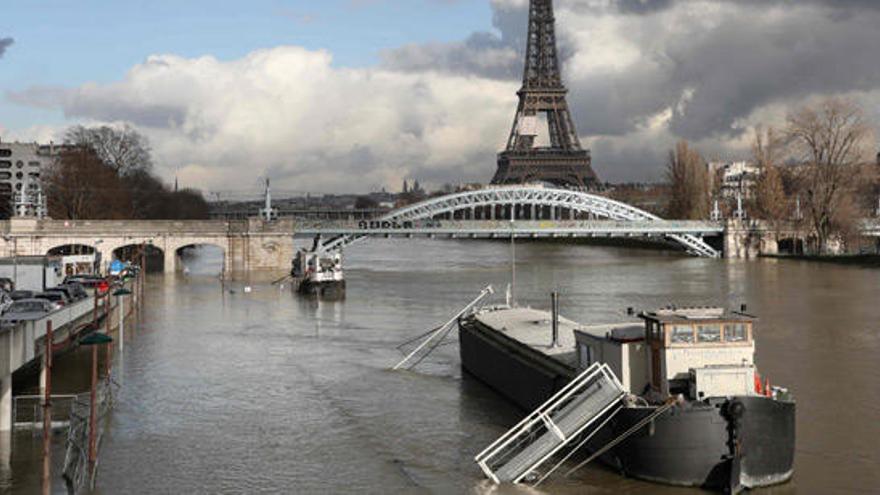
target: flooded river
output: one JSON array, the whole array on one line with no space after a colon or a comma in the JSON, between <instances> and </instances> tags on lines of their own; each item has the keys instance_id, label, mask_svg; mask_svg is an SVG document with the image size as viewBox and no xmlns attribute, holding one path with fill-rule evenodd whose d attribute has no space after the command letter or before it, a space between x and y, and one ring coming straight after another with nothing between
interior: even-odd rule
<instances>
[{"instance_id":1,"label":"flooded river","mask_svg":"<svg viewBox=\"0 0 880 495\"><path fill-rule=\"evenodd\" d=\"M446 320L490 282L501 292L510 280L509 245L499 242L406 240L374 240L353 246L347 253L348 297L342 302L301 300L289 289L269 284L279 273L235 282L223 288L212 273L218 264L210 256L189 260L189 275L149 277L147 301L137 331L129 331L124 354L115 356L114 376L122 386L102 445L97 493L535 493L519 487L496 488L484 481L472 458L524 414L460 370L457 344L442 346L414 372L389 372L400 357L394 346ZM880 482L880 270L790 261L726 261L698 259L644 250L545 243L517 244L516 298L520 304L547 308L551 290L560 290L562 315L584 323L619 322L628 306L649 309L672 303L738 306L744 302L759 316L757 358L761 373L775 384L792 388L798 402L796 475L793 482L758 494L873 492ZM557 479L540 487L547 493L700 493L625 479L597 465L581 471L575 480ZM19 432L10 461L2 470L2 486L18 494L38 491L40 475L39 438ZM58 359L54 381L56 393L83 391L88 383L88 357L75 352ZM66 493L59 476L63 439L58 437L54 453L56 493ZM35 375L17 385L16 394L37 386Z\"/></svg>"}]
</instances>

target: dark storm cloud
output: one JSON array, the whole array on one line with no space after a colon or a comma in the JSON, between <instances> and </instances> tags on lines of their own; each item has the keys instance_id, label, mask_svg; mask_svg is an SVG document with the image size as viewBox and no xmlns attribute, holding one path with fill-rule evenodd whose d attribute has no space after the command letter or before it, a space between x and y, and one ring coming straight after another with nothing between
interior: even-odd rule
<instances>
[{"instance_id":1,"label":"dark storm cloud","mask_svg":"<svg viewBox=\"0 0 880 495\"><path fill-rule=\"evenodd\" d=\"M875 0L718 0L724 2L747 4L757 7L765 7L769 5L796 6L801 6L808 4L823 6L836 9L871 9L880 10L880 3Z\"/></svg>"},{"instance_id":2,"label":"dark storm cloud","mask_svg":"<svg viewBox=\"0 0 880 495\"><path fill-rule=\"evenodd\" d=\"M63 108L66 117L84 117L107 121L124 121L140 126L156 128L177 127L185 118L185 110L179 107L132 100L112 90L94 92L87 90L48 86L34 86L21 91L10 91L6 93L7 98L14 103L40 108Z\"/></svg>"},{"instance_id":3,"label":"dark storm cloud","mask_svg":"<svg viewBox=\"0 0 880 495\"><path fill-rule=\"evenodd\" d=\"M69 117L86 117L106 121L126 121L138 126L156 128L171 128L180 126L185 118L185 109L170 105L154 104L139 102L130 102L108 98L103 101L91 99L74 99L65 107L65 115ZM204 136L199 139L206 139Z\"/></svg>"},{"instance_id":4,"label":"dark storm cloud","mask_svg":"<svg viewBox=\"0 0 880 495\"><path fill-rule=\"evenodd\" d=\"M821 6L839 10L880 9L880 3L876 0L709 0L717 3L738 4L760 11L769 7L781 6L786 7L801 7L807 5ZM621 13L632 14L650 14L673 6L677 4L684 4L694 0L617 0L612 3ZM560 3L576 10L595 10L595 6L586 0L564 0Z\"/></svg>"},{"instance_id":5,"label":"dark storm cloud","mask_svg":"<svg viewBox=\"0 0 880 495\"><path fill-rule=\"evenodd\" d=\"M5 53L6 49L14 43L14 39L10 37L5 37L7 38L0 38L0 58L2 58Z\"/></svg>"},{"instance_id":6,"label":"dark storm cloud","mask_svg":"<svg viewBox=\"0 0 880 495\"><path fill-rule=\"evenodd\" d=\"M854 0L793 2L785 0L724 0L702 2L704 6L715 4L716 9L697 9L700 2L632 0L620 0L610 8L581 0L562 0L557 10L575 16L560 19L560 50L575 52L570 61L582 67L591 64L577 40L566 37L581 25L594 26L607 20L619 23L623 39L638 46L641 56L636 62L615 70L566 71L571 103L581 134L619 136L632 132L663 109L675 109L670 125L671 132L688 140L736 135L735 123L763 106L776 103L792 104L814 95L827 95L880 89L880 28L880 3ZM614 11L641 14L637 16L614 14ZM605 49L614 52L613 44Z\"/></svg>"},{"instance_id":7,"label":"dark storm cloud","mask_svg":"<svg viewBox=\"0 0 880 495\"><path fill-rule=\"evenodd\" d=\"M746 116L757 108L772 103L800 100L812 95L864 91L880 88L880 59L875 47L880 46L879 13L867 13L844 20L829 20L810 10L798 10L774 22L755 22L752 14L742 13L703 33L696 39L675 39L666 49L666 54L673 63L659 86L693 90L693 96L681 112L676 112L672 122L673 131L686 138L700 138L729 131L735 120Z\"/></svg>"},{"instance_id":8,"label":"dark storm cloud","mask_svg":"<svg viewBox=\"0 0 880 495\"><path fill-rule=\"evenodd\" d=\"M666 147L677 137L703 141L703 146L723 157L724 140L739 135L739 122L768 105L796 106L812 96L880 90L880 1L848 0L619 0L609 3L582 0L557 0L558 39L573 113L580 134L600 137L593 141L597 170L609 172L609 178L645 177L645 170L662 162ZM524 43L526 9L499 2L495 9L495 24L504 38ZM634 44L639 53L632 63L606 67L607 61L593 61L588 53L590 29L599 29L602 54L631 53ZM664 110L674 109L666 134L637 132ZM608 39L608 25L623 42Z\"/></svg>"},{"instance_id":9,"label":"dark storm cloud","mask_svg":"<svg viewBox=\"0 0 880 495\"><path fill-rule=\"evenodd\" d=\"M411 72L421 72L435 70L457 74L466 74L497 79L513 78L520 63L520 56L516 49L507 44L495 34L486 32L479 32L471 35L464 42L446 43L412 44L383 52L382 57L383 66L388 69Z\"/></svg>"},{"instance_id":10,"label":"dark storm cloud","mask_svg":"<svg viewBox=\"0 0 880 495\"><path fill-rule=\"evenodd\" d=\"M670 7L674 2L676 0L618 0L617 5L619 10L624 13L632 13L639 14L650 13Z\"/></svg>"}]
</instances>

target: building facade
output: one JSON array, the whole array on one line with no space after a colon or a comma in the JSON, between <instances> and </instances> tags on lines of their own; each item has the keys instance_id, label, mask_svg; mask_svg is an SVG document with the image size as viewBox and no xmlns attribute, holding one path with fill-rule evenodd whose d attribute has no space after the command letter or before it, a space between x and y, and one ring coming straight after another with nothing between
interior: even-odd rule
<instances>
[{"instance_id":1,"label":"building facade","mask_svg":"<svg viewBox=\"0 0 880 495\"><path fill-rule=\"evenodd\" d=\"M751 198L758 179L761 173L761 169L754 163L746 161L738 161L734 162L711 162L707 165L709 173L709 177L712 181L717 180L719 187L719 194L722 199L736 199L739 195L743 199L747 199Z\"/></svg>"},{"instance_id":2,"label":"building facade","mask_svg":"<svg viewBox=\"0 0 880 495\"><path fill-rule=\"evenodd\" d=\"M12 216L40 216L40 209L45 210L45 203L43 199L40 178L45 168L52 163L63 147L53 144L43 145L36 143L6 142L0 140L0 218L8 218Z\"/></svg>"}]
</instances>

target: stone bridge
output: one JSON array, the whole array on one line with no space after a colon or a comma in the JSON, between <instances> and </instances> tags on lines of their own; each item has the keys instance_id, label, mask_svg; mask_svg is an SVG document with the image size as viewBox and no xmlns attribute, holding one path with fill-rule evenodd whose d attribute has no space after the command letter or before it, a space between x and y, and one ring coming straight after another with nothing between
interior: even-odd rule
<instances>
[{"instance_id":1,"label":"stone bridge","mask_svg":"<svg viewBox=\"0 0 880 495\"><path fill-rule=\"evenodd\" d=\"M164 272L177 271L178 259L183 249L192 246L216 246L224 252L224 269L228 272L288 268L294 253L292 236L295 227L292 220L265 222L259 219L233 220L164 221L158 220L141 221L133 220L43 220L24 218L16 218L0 222L0 256L46 255L54 249L70 246L82 246L88 253L96 249L105 263L117 257L124 248L138 247L144 244L152 246L149 250L164 257Z\"/></svg>"}]
</instances>

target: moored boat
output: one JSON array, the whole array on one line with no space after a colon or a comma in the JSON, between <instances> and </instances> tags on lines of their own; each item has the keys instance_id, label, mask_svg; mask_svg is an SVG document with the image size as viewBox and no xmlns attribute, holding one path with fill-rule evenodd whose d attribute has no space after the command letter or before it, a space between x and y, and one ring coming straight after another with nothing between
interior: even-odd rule
<instances>
[{"instance_id":1,"label":"moored boat","mask_svg":"<svg viewBox=\"0 0 880 495\"><path fill-rule=\"evenodd\" d=\"M625 475L651 481L677 485L694 486L731 492L785 482L792 477L795 439L795 404L789 391L761 380L754 362L754 317L746 314L726 312L718 308L666 308L637 315L642 320L609 325L583 326L543 311L526 308L497 307L481 310L460 321L461 358L464 369L529 412L541 406L585 371L601 363L612 371L625 394L619 407L597 419L598 426L583 443L580 455L598 452L600 460Z\"/></svg>"},{"instance_id":2,"label":"moored boat","mask_svg":"<svg viewBox=\"0 0 880 495\"><path fill-rule=\"evenodd\" d=\"M344 295L346 287L342 265L343 260L341 252L333 252L300 250L293 259L291 276L296 282L298 292L305 295L329 297L339 297Z\"/></svg>"}]
</instances>

